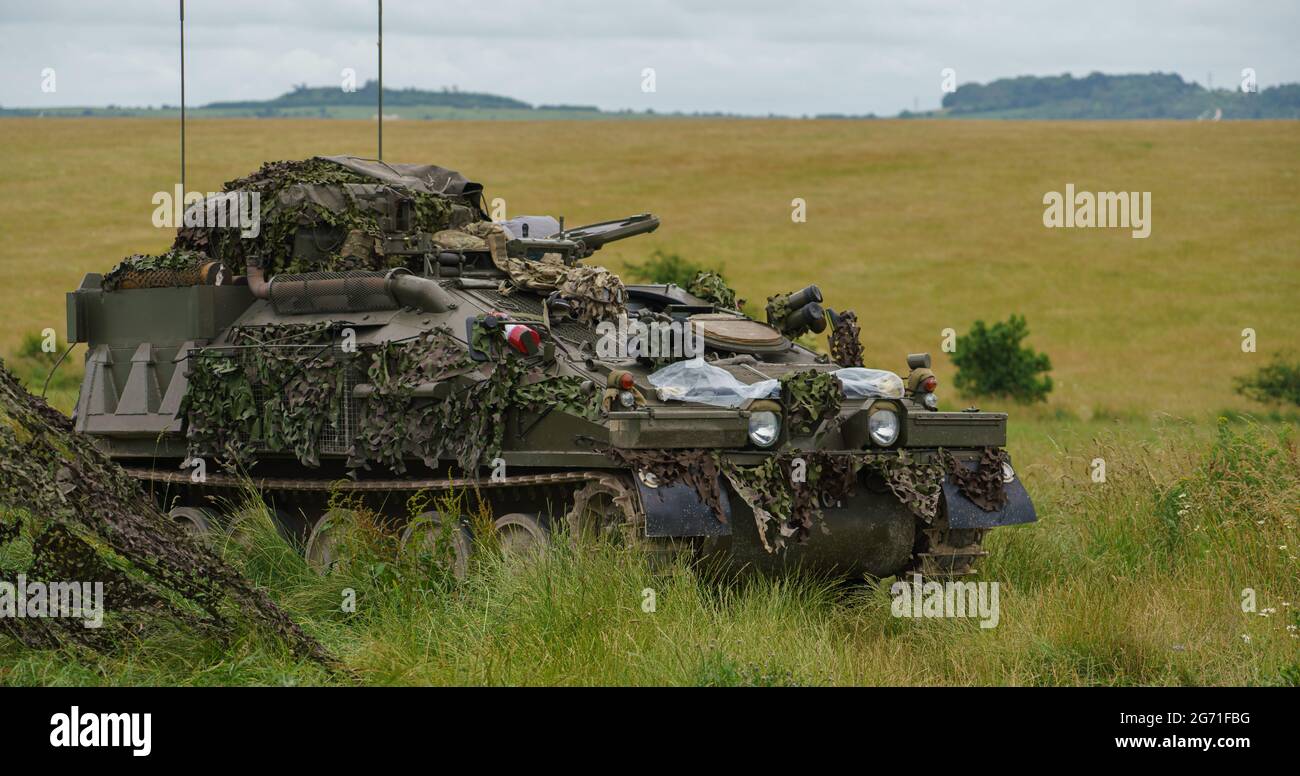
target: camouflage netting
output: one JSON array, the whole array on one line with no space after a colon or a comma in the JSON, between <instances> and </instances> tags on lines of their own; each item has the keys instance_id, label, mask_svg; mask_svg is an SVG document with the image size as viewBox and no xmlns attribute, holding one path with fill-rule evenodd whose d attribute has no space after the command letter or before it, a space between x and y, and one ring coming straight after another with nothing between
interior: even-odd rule
<instances>
[{"instance_id":1,"label":"camouflage netting","mask_svg":"<svg viewBox=\"0 0 1300 776\"><path fill-rule=\"evenodd\" d=\"M336 423L346 387L343 377L347 357L334 347L334 331L329 324L286 324L234 329L228 349L207 348L192 352L188 362L190 384L181 407L191 457L212 457L228 467L249 467L258 448L293 452L304 465L319 466L318 439L323 429ZM254 386L261 386L261 395L256 394Z\"/></svg>"},{"instance_id":2,"label":"camouflage netting","mask_svg":"<svg viewBox=\"0 0 1300 776\"><path fill-rule=\"evenodd\" d=\"M67 418L25 391L0 362L0 579L16 586L21 574L29 591L35 583L103 583L105 617L101 628L86 628L83 619L72 617L0 617L0 629L29 647L82 646L104 651L167 620L217 638L233 638L248 624L276 634L298 655L329 664L335 660L244 577L206 548L191 540L180 527L158 512L130 477L105 457L88 439L76 434Z\"/></svg>"},{"instance_id":3,"label":"camouflage netting","mask_svg":"<svg viewBox=\"0 0 1300 776\"><path fill-rule=\"evenodd\" d=\"M410 340L386 342L348 355L335 345L336 332L328 325L287 324L236 329L231 338L232 347L197 350L189 359L190 383L182 408L191 457L213 457L225 466L248 469L262 452L293 454L304 466L319 467L320 439L325 432L342 433L340 405L346 400L346 370L363 368L372 393L359 403L354 436L348 455L348 467L368 470L375 462L398 474L405 473L407 460L418 460L435 469L441 460L452 460L471 473L500 454L508 414L513 410L537 413L558 410L593 419L598 415L598 396L576 376L548 376L504 346L500 334L482 334L476 326L475 346L491 358L486 364L475 363L449 329L440 327ZM451 394L440 400L415 395L422 383L452 382Z\"/></svg>"},{"instance_id":4,"label":"camouflage netting","mask_svg":"<svg viewBox=\"0 0 1300 776\"><path fill-rule=\"evenodd\" d=\"M985 511L996 511L1005 506L1007 498L1004 486L1003 469L1008 460L1006 451L998 448L985 448L976 468L970 469L960 466L950 453L944 452L944 460L948 470L952 474L961 493L978 506Z\"/></svg>"},{"instance_id":5,"label":"camouflage netting","mask_svg":"<svg viewBox=\"0 0 1300 776\"><path fill-rule=\"evenodd\" d=\"M435 469L441 459L453 459L467 473L499 456L510 411L541 413L556 409L590 419L597 416L596 394L584 389L584 381L575 376L546 376L538 367L530 365L507 348L488 343L491 338L475 326L475 347L492 358L481 366L469 359L463 346L443 327L409 342L386 343L375 351L368 376L374 392L362 407L358 432L348 462L350 467L367 469L375 461L400 474L406 471L406 459L417 459ZM477 371L482 378L454 388L448 397L439 401L414 399L413 389L422 382L436 382Z\"/></svg>"},{"instance_id":6,"label":"camouflage netting","mask_svg":"<svg viewBox=\"0 0 1300 776\"><path fill-rule=\"evenodd\" d=\"M852 311L845 311L837 315L835 323L828 337L831 360L842 367L864 367L864 353L860 338L860 328L857 322L856 314Z\"/></svg>"},{"instance_id":7,"label":"camouflage netting","mask_svg":"<svg viewBox=\"0 0 1300 776\"><path fill-rule=\"evenodd\" d=\"M791 431L797 434L811 434L825 422L837 423L842 402L843 386L840 380L828 371L804 370L784 375L780 378L781 398L788 415L787 421Z\"/></svg>"},{"instance_id":8,"label":"camouflage netting","mask_svg":"<svg viewBox=\"0 0 1300 776\"><path fill-rule=\"evenodd\" d=\"M720 521L727 522L721 503L721 492L719 484L720 462L715 452L707 450L637 450L618 448L598 448L620 466L654 475L662 486L670 486L680 482L691 487L703 503L709 506Z\"/></svg>"},{"instance_id":9,"label":"camouflage netting","mask_svg":"<svg viewBox=\"0 0 1300 776\"><path fill-rule=\"evenodd\" d=\"M106 292L119 289L185 286L197 284L200 279L200 267L210 258L195 251L174 248L165 253L157 255L136 254L124 259L112 268L102 279L101 286Z\"/></svg>"},{"instance_id":10,"label":"camouflage netting","mask_svg":"<svg viewBox=\"0 0 1300 776\"><path fill-rule=\"evenodd\" d=\"M268 275L318 271L385 270L404 264L406 256L384 254L383 236L396 230L433 232L466 225L483 217L474 196L430 193L395 181L384 181L325 158L319 157L305 160L268 162L251 175L225 183L222 191L260 194L260 232L256 237L242 238L240 227L185 227L178 229L174 249L193 250L223 261L229 267L242 268L248 261L262 267ZM393 214L395 202L409 215L409 223L399 223ZM295 251L295 240L304 242L311 252Z\"/></svg>"},{"instance_id":11,"label":"camouflage netting","mask_svg":"<svg viewBox=\"0 0 1300 776\"><path fill-rule=\"evenodd\" d=\"M693 295L705 300L718 307L733 310L739 310L743 307L745 300L737 298L736 292L728 286L720 274L708 271L704 271L697 274L686 290Z\"/></svg>"},{"instance_id":12,"label":"camouflage netting","mask_svg":"<svg viewBox=\"0 0 1300 776\"><path fill-rule=\"evenodd\" d=\"M902 450L896 457L834 452L792 450L772 455L756 466L739 466L711 450L633 450L607 448L599 450L619 464L632 470L648 472L667 485L681 482L690 485L720 520L726 522L721 505L718 474L725 476L733 490L752 511L760 540L768 553L780 552L790 542L803 543L821 519L823 505L846 501L855 495L860 472L865 468L879 475L893 493L917 518L930 525L938 516L943 479L950 470L964 493L988 512L1006 503L1002 492L1001 463L1006 453L993 447L985 450L976 471L961 467L950 454L944 453L945 463L918 461ZM960 483L968 481L981 483L970 490ZM800 480L795 477L797 467L803 473Z\"/></svg>"},{"instance_id":13,"label":"camouflage netting","mask_svg":"<svg viewBox=\"0 0 1300 776\"><path fill-rule=\"evenodd\" d=\"M546 253L538 260L528 260L508 256L506 248L507 235L498 223L478 222L466 226L457 233L435 235L435 242L449 249L461 250L472 249L488 251L495 266L510 277L510 284L502 288L502 293L510 293L511 286L545 294L555 291L570 303L574 318L586 324L602 321L613 321L626 312L626 290L620 278L605 268L566 264L558 253ZM481 248L465 239L465 235L481 242Z\"/></svg>"}]
</instances>

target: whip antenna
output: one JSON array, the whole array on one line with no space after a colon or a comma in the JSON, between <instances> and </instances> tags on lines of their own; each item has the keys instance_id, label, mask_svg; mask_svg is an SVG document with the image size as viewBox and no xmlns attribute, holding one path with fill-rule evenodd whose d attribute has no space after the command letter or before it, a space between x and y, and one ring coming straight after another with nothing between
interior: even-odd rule
<instances>
[{"instance_id":1,"label":"whip antenna","mask_svg":"<svg viewBox=\"0 0 1300 776\"><path fill-rule=\"evenodd\" d=\"M378 160L383 161L383 80L382 57L382 32L383 28L382 17L383 0L378 0Z\"/></svg>"},{"instance_id":2,"label":"whip antenna","mask_svg":"<svg viewBox=\"0 0 1300 776\"><path fill-rule=\"evenodd\" d=\"M181 89L180 112L180 180L182 193L185 189L185 68L184 45L184 12L185 4L184 0L179 0L180 40L180 69Z\"/></svg>"}]
</instances>

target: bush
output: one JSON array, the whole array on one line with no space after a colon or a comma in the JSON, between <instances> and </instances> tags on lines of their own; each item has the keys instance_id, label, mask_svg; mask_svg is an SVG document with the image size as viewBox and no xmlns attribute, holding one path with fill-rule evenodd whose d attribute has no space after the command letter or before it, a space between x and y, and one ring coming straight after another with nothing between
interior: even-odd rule
<instances>
[{"instance_id":1,"label":"bush","mask_svg":"<svg viewBox=\"0 0 1300 776\"><path fill-rule=\"evenodd\" d=\"M631 275L635 279L643 282L659 284L674 284L686 289L699 273L706 271L705 267L682 257L676 253L668 254L656 249L646 261L640 264L629 263L628 267Z\"/></svg>"},{"instance_id":2,"label":"bush","mask_svg":"<svg viewBox=\"0 0 1300 776\"><path fill-rule=\"evenodd\" d=\"M1289 362L1279 353L1272 362L1262 367L1253 375L1236 379L1236 391L1243 396L1262 403L1288 403L1300 406L1300 362Z\"/></svg>"},{"instance_id":3,"label":"bush","mask_svg":"<svg viewBox=\"0 0 1300 776\"><path fill-rule=\"evenodd\" d=\"M968 334L958 337L952 362L959 368L953 384L964 394L975 396L1006 397L1025 403L1045 401L1052 388L1052 379L1043 373L1050 371L1051 365L1048 357L1020 344L1029 332L1024 316L1012 315L1008 321L995 323L989 328L982 321L976 321Z\"/></svg>"}]
</instances>

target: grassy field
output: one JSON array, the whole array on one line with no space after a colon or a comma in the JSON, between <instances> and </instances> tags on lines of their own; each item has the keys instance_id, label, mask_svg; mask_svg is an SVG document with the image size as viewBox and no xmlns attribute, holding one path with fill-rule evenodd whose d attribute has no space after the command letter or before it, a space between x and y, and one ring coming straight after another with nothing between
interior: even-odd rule
<instances>
[{"instance_id":1,"label":"grassy field","mask_svg":"<svg viewBox=\"0 0 1300 776\"><path fill-rule=\"evenodd\" d=\"M653 578L638 561L614 550L585 556L560 551L527 569L487 559L465 583L395 584L360 560L340 578L317 579L270 535L226 549L367 681L410 683L1102 683L1270 684L1300 682L1300 581L1295 417L1235 395L1231 382L1298 344L1300 325L1300 123L691 121L391 123L384 139L389 160L433 162L460 170L506 200L509 214L552 213L576 224L650 210L664 218L659 232L608 248L599 258L617 270L659 248L724 270L746 299L820 283L829 307L858 311L869 365L901 370L906 352L932 351L948 409L971 403L954 395L940 332L1023 313L1031 328L1029 344L1051 356L1056 389L1045 405L1027 408L981 400L982 407L1011 411L1010 449L1039 509L1040 524L993 533L981 578L1002 583L1002 622L986 632L969 622L910 621L891 618L886 590L834 591L808 581L717 590L682 572ZM5 173L0 179L0 352L10 359L45 326L63 331L63 295L88 271L105 271L126 254L163 250L172 236L150 225L152 193L172 187L178 164L174 123L149 120L0 120ZM25 652L0 640L0 683L313 683L333 680L253 637L231 649L161 633L107 657ZM269 160L325 153L373 154L372 122L211 120L189 125L189 188L209 191ZM1152 191L1152 236L1134 240L1125 229L1044 229L1042 197L1069 184L1083 191ZM365 603L355 616L338 613L338 592L351 585ZM66 410L75 394L76 364L51 395ZM1244 588L1255 590L1265 616L1241 612ZM1258 353L1243 353L1240 334L1248 326L1258 334ZM1105 457L1109 479L1093 484L1088 462ZM42 375L35 357L16 362L29 383ZM659 591L655 614L639 608L646 586ZM793 198L807 201L807 223L791 222Z\"/></svg>"}]
</instances>

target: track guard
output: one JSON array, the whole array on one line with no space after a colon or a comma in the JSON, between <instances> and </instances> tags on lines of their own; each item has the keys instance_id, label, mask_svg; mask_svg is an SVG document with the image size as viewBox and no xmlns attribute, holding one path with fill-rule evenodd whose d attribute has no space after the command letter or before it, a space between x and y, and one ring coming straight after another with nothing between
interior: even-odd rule
<instances>
[{"instance_id":1,"label":"track guard","mask_svg":"<svg viewBox=\"0 0 1300 776\"><path fill-rule=\"evenodd\" d=\"M720 487L722 509L727 518L726 522L719 521L710 507L702 502L692 486L682 483L651 488L642 483L639 477L633 477L646 517L646 536L651 537L704 537L727 536L731 534L732 511L726 488Z\"/></svg>"},{"instance_id":2,"label":"track guard","mask_svg":"<svg viewBox=\"0 0 1300 776\"><path fill-rule=\"evenodd\" d=\"M1037 518L1035 509L1025 488L1017 476L1003 486L1008 500L1001 510L985 511L963 495L951 475L946 475L942 487L949 527L953 529L982 529L1035 522Z\"/></svg>"}]
</instances>

